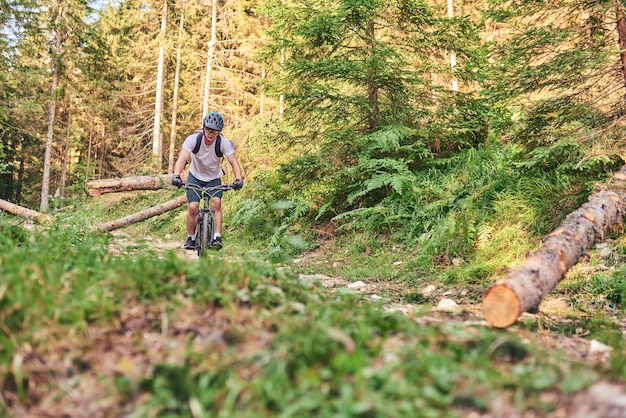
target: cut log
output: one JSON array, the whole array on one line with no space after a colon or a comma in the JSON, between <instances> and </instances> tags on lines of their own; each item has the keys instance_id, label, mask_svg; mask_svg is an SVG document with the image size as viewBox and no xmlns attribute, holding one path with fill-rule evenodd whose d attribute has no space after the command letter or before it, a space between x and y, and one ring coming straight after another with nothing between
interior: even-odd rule
<instances>
[{"instance_id":1,"label":"cut log","mask_svg":"<svg viewBox=\"0 0 626 418\"><path fill-rule=\"evenodd\" d=\"M122 228L161 214L179 207L187 202L186 195L183 195L176 198L148 209L127 216L119 219L97 225L97 229L107 232Z\"/></svg>"},{"instance_id":2,"label":"cut log","mask_svg":"<svg viewBox=\"0 0 626 418\"><path fill-rule=\"evenodd\" d=\"M546 295L565 277L568 270L577 263L580 257L593 246L597 239L603 239L605 233L608 229L622 221L626 210L626 165L598 192L592 194L582 206L568 215L557 229L545 237L541 248L528 254L526 260L519 266L511 270L500 280L489 286L483 294L482 308L485 319L494 327L505 328L511 325L525 312L535 312Z\"/></svg>"},{"instance_id":3,"label":"cut log","mask_svg":"<svg viewBox=\"0 0 626 418\"><path fill-rule=\"evenodd\" d=\"M1 209L12 214L26 219L33 220L40 223L51 223L51 219L48 215L26 208L12 203L5 200L0 199L0 209Z\"/></svg>"},{"instance_id":4,"label":"cut log","mask_svg":"<svg viewBox=\"0 0 626 418\"><path fill-rule=\"evenodd\" d=\"M95 180L87 182L88 191L91 196L99 196L106 193L110 193L137 190L156 190L168 187L172 187L171 182L172 175L168 174L164 175L142 176Z\"/></svg>"}]
</instances>

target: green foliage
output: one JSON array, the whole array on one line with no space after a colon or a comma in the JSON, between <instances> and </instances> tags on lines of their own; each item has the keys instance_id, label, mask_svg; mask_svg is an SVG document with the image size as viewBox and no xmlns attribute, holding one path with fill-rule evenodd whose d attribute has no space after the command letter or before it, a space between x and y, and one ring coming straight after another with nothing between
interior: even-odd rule
<instances>
[{"instance_id":1,"label":"green foliage","mask_svg":"<svg viewBox=\"0 0 626 418\"><path fill-rule=\"evenodd\" d=\"M607 172L617 170L622 163L620 155L609 155L605 154L584 156L584 151L579 143L565 141L561 141L549 146L538 147L531 150L528 154L526 160L518 163L518 166L530 170L544 170L553 173L560 180L564 177L572 177L580 173L581 177L596 178L603 178Z\"/></svg>"},{"instance_id":2,"label":"green foliage","mask_svg":"<svg viewBox=\"0 0 626 418\"><path fill-rule=\"evenodd\" d=\"M78 228L66 227L55 227L48 231L35 230L29 233L5 235L2 241L3 250L0 259L3 274L0 280L0 320L10 332L23 332L41 327L48 318L54 318L61 323L74 324L92 320L110 311L104 287L97 286L96 278L102 277L101 262L106 250L106 241ZM0 353L0 358L5 359L11 357L14 344L6 344ZM3 224L2 229L12 230L5 224L6 220L0 220ZM102 305L102 309L94 309L94 305Z\"/></svg>"},{"instance_id":3,"label":"green foliage","mask_svg":"<svg viewBox=\"0 0 626 418\"><path fill-rule=\"evenodd\" d=\"M556 227L568 209L577 207L591 191L592 184L614 167L617 161L604 155L584 158L581 144L563 141L546 148L536 148L525 154L516 146L502 146L492 142L473 148L463 149L444 158L436 158L425 143L426 133L399 125L385 127L366 135L354 136L347 141L357 157L350 168L332 174L328 160L313 154L297 158L281 166L275 173L268 172L261 176L253 199L248 199L240 205L233 222L261 235L273 234L271 246L284 252L284 246L276 245L279 234L303 229L315 222L331 219L339 226L339 231L361 232L407 245L415 245L420 249L418 257L423 262L447 265L453 258L472 259L477 253L495 258L494 263L516 260L527 251L528 245Z\"/></svg>"},{"instance_id":4,"label":"green foliage","mask_svg":"<svg viewBox=\"0 0 626 418\"><path fill-rule=\"evenodd\" d=\"M487 19L496 22L508 32L507 36L497 38L491 45L492 62L489 86L484 92L488 100L507 104L513 111L509 133L512 139L530 147L552 147L560 142L588 144L570 157L572 163L584 161L587 154L604 156L615 162L623 143L623 129L615 124L623 113L623 69L614 67L614 63L619 60L619 45L611 37L618 29L615 25L615 13L624 6L603 2L596 3L558 2L553 3L525 1L504 2L496 0L486 12ZM588 152L592 142L603 142L602 146L592 152ZM603 141L607 135L619 137L618 141Z\"/></svg>"},{"instance_id":5,"label":"green foliage","mask_svg":"<svg viewBox=\"0 0 626 418\"><path fill-rule=\"evenodd\" d=\"M344 1L329 6L322 2L310 2L305 5L271 2L261 10L274 22L268 31L271 41L264 50L266 60L274 60L280 55L286 57L281 71L264 85L272 93L285 96L289 104L287 110L289 119L312 145L321 136L320 148L322 158L341 155L340 166L350 166L357 148L346 146L365 132L374 132L387 126L423 126L425 131L438 129L440 141L447 139L445 134L463 136L463 129L478 131L472 124L482 125L482 111L473 94L454 94L432 82L433 74L440 75L442 79L450 79L449 66L444 63L449 50L455 50L460 61L454 76L468 82L481 80L480 68L485 56L479 44L477 26L464 17L449 19L440 14L425 1L374 2ZM451 134L452 128L460 129L456 134ZM444 143L444 148L456 145Z\"/></svg>"},{"instance_id":6,"label":"green foliage","mask_svg":"<svg viewBox=\"0 0 626 418\"><path fill-rule=\"evenodd\" d=\"M397 313L390 314L375 308L354 305L355 295L346 292L312 309L305 306L299 313L281 317L281 324L275 323L276 333L269 346L236 362L250 372L244 378L235 372L230 364L230 356L224 353L219 364L193 360L183 366L167 364L156 366L152 377L145 379L141 386L153 396L142 409L142 413L185 414L219 410L225 416L310 416L393 416L416 415L427 417L458 416L465 409L487 412L495 394L500 391L517 393L526 402L517 404L520 410L539 412L544 408L556 408L556 404L541 405L536 402L545 389L561 385L564 392L573 392L594 381L585 369L549 362L516 337L499 335L486 329L472 328L455 323L425 326L414 322ZM572 388L572 381L577 381L582 385Z\"/></svg>"},{"instance_id":7,"label":"green foliage","mask_svg":"<svg viewBox=\"0 0 626 418\"><path fill-rule=\"evenodd\" d=\"M594 305L600 308L606 307L626 314L626 270L620 269L612 274L597 274L593 276L587 282L583 284L581 289L577 289L577 293L582 295L584 291L593 301Z\"/></svg>"},{"instance_id":8,"label":"green foliage","mask_svg":"<svg viewBox=\"0 0 626 418\"><path fill-rule=\"evenodd\" d=\"M308 245L300 234L304 232L297 225L308 211L309 206L305 201L283 200L264 199L259 197L245 200L239 203L237 211L233 216L231 221L234 227L242 228L245 233L250 236L250 239L256 242L256 247L260 249L265 256L276 262L282 262L305 249Z\"/></svg>"}]
</instances>

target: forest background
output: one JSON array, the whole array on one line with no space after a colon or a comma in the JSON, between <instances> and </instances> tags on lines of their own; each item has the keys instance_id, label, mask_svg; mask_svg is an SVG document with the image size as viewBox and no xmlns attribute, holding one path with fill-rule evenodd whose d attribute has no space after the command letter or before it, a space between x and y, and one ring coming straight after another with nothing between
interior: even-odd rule
<instances>
[{"instance_id":1,"label":"forest background","mask_svg":"<svg viewBox=\"0 0 626 418\"><path fill-rule=\"evenodd\" d=\"M214 109L226 116L226 135L236 141L249 180L283 183L274 187L317 219L358 218L378 226L413 225L407 233L413 239L430 230L420 218L426 203L443 200L445 186L433 191L420 182L447 166L451 170L464 165L470 148L494 165L500 153L513 172L539 169L533 182L548 175L553 189L575 205L589 192L586 180L595 180L621 163L621 123L626 75L621 47L625 42L623 10L618 2L591 2L582 6L575 2L434 2L400 1L392 4L352 2L299 4L245 1L218 3L122 2L94 10L89 3L4 2L2 8L2 93L0 167L2 174L0 198L46 211L49 198L84 195L87 180L169 172L184 137L196 130L203 114ZM441 204L441 215L452 222L478 225L456 209ZM487 183L473 203L499 192L496 185Z\"/></svg>"},{"instance_id":2,"label":"forest background","mask_svg":"<svg viewBox=\"0 0 626 418\"><path fill-rule=\"evenodd\" d=\"M203 113L216 110L226 117L225 137L235 140L247 187L230 199L229 221L242 243L248 238L266 258L277 261L316 247L323 238L350 244L349 257L375 260L382 271L392 249L410 258L397 276L414 287L434 278L445 287L470 286L469 301L477 302L482 288L507 265L517 263L624 162L624 118L626 107L626 4L621 1L533 1L529 0L435 1L404 0L380 1L123 1L95 5L81 0L0 0L0 198L44 212L62 213L89 200L85 183L98 179L169 173L184 138L199 128ZM577 281L564 288L573 306L582 307L578 295L588 291L602 308L621 318L626 286L621 272L595 277L592 289ZM161 220L149 225L156 234L183 233L179 227ZM609 255L618 266L626 247L618 241ZM394 297L421 302L429 299L420 291ZM625 371L616 361L611 372L619 378ZM4 323L21 323L10 309ZM371 264L351 269L355 279Z\"/></svg>"}]
</instances>

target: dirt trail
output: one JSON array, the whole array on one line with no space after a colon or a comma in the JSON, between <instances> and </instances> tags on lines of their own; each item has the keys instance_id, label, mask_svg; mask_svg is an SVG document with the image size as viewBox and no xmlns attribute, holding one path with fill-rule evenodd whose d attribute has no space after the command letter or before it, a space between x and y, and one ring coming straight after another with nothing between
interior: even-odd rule
<instances>
[{"instance_id":1,"label":"dirt trail","mask_svg":"<svg viewBox=\"0 0 626 418\"><path fill-rule=\"evenodd\" d=\"M490 327L489 323L483 318L480 305L468 303L454 298L447 292L432 285L419 289L421 294L437 302L428 315L416 314L424 309L424 305L408 303L400 303L385 299L384 295L389 293L390 289L397 292L397 284L393 282L367 281L350 282L340 277L333 277L322 274L300 275L301 280L320 282L324 288L333 291L344 288L354 291L375 302L383 301L385 309L400 312L422 322L456 321L481 326ZM573 358L594 363L607 363L612 349L598 341L590 340L580 336L551 332L548 328L538 331L529 331L519 326L512 326L507 332L514 332L533 345L550 350L564 350ZM548 295L541 306L540 312L535 314L524 313L519 320L542 321L547 324L562 321L564 316L576 314L563 297L556 295ZM164 240L149 239L150 248L162 253L172 250L181 258L192 261L197 260L197 252L182 249L182 240L174 241L169 236ZM114 231L110 247L113 252L127 251L128 247L141 250L142 246L136 244L136 240L119 231ZM326 257L323 250L317 250L306 254L295 260L294 263L318 263Z\"/></svg>"}]
</instances>

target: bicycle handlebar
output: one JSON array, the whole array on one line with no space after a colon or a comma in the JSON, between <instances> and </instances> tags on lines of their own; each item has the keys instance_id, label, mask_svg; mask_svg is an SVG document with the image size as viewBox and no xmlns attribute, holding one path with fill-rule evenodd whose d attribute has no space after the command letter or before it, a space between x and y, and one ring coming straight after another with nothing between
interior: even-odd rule
<instances>
[{"instance_id":1,"label":"bicycle handlebar","mask_svg":"<svg viewBox=\"0 0 626 418\"><path fill-rule=\"evenodd\" d=\"M214 191L222 191L235 190L232 184L224 184L216 186L210 187L204 186L190 185L186 183L181 186L182 187L189 190L193 190L209 192Z\"/></svg>"}]
</instances>

